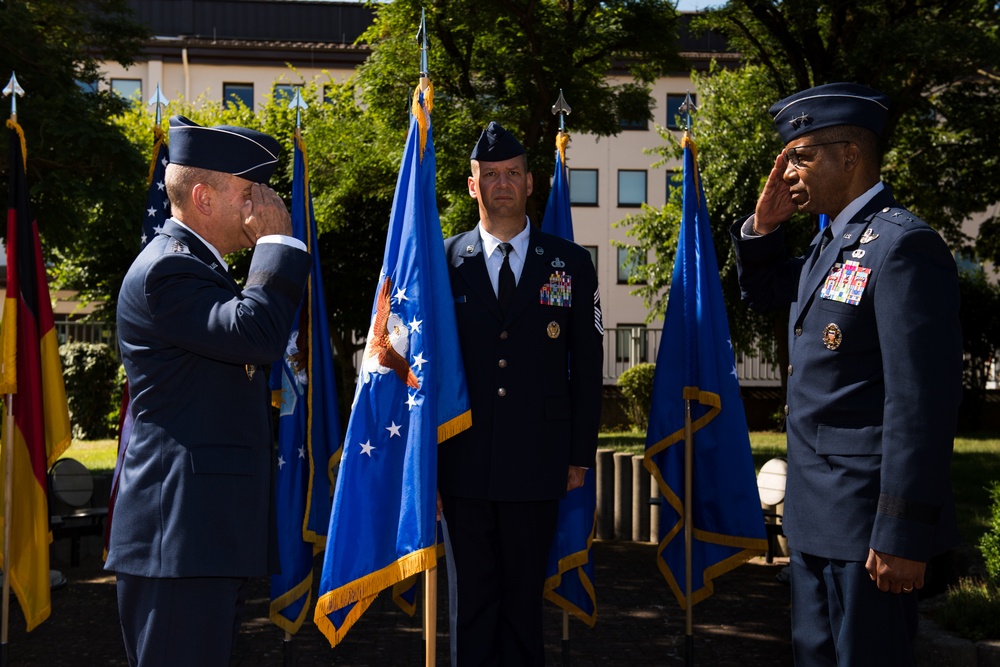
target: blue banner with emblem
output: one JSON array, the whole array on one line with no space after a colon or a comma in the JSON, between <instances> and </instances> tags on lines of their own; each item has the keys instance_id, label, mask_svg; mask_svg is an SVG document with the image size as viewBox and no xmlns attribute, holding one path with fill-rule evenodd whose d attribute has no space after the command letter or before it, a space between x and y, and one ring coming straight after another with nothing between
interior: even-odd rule
<instances>
[{"instance_id":1,"label":"blue banner with emblem","mask_svg":"<svg viewBox=\"0 0 1000 667\"><path fill-rule=\"evenodd\" d=\"M306 244L313 261L310 279L281 361L272 366L270 378L274 404L280 411L276 479L276 506L281 573L270 578L270 620L288 633L297 633L308 614L312 601L314 556L325 548L332 501L332 473L341 456L342 442L332 350L308 172L307 152L300 131L295 129L291 215L293 235Z\"/></svg>"},{"instance_id":2,"label":"blue banner with emblem","mask_svg":"<svg viewBox=\"0 0 1000 667\"><path fill-rule=\"evenodd\" d=\"M684 136L683 214L662 338L657 357L644 461L663 496L657 561L660 570L684 609L710 596L714 590L713 579L767 550L766 533L756 483L747 425L741 396L703 185L699 175L694 142ZM692 465L692 525L685 526L685 464ZM688 600L685 582L685 531L691 531L692 589ZM685 460L685 402L690 401L693 454L691 462Z\"/></svg>"},{"instance_id":3,"label":"blue banner with emblem","mask_svg":"<svg viewBox=\"0 0 1000 667\"><path fill-rule=\"evenodd\" d=\"M435 183L436 170L431 123L432 87L422 86L415 92L405 150L400 168L380 275L337 481L315 617L316 624L334 647L340 641L381 591L437 564L437 444L471 426L471 417L436 200Z\"/></svg>"},{"instance_id":4,"label":"blue banner with emblem","mask_svg":"<svg viewBox=\"0 0 1000 667\"><path fill-rule=\"evenodd\" d=\"M591 627L596 623L596 595L594 587L594 566L590 551L595 529L596 507L596 489L595 470L589 469L586 475L584 485L567 493L560 502L557 529L549 555L544 588L544 597ZM541 230L573 241L573 230L565 156L569 136L561 131L556 140L557 147L555 171Z\"/></svg>"}]
</instances>

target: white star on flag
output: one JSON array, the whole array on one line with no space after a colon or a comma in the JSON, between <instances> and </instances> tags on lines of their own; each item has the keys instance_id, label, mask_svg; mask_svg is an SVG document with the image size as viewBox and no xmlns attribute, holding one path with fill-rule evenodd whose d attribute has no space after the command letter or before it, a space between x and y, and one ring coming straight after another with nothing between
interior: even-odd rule
<instances>
[{"instance_id":1,"label":"white star on flag","mask_svg":"<svg viewBox=\"0 0 1000 667\"><path fill-rule=\"evenodd\" d=\"M362 450L361 454L366 454L371 458L371 451L375 449L375 446L370 445L370 440L364 443L360 443Z\"/></svg>"},{"instance_id":2,"label":"white star on flag","mask_svg":"<svg viewBox=\"0 0 1000 667\"><path fill-rule=\"evenodd\" d=\"M412 333L420 333L420 327L422 323L422 320L417 320L414 316L414 318L409 324Z\"/></svg>"},{"instance_id":3,"label":"white star on flag","mask_svg":"<svg viewBox=\"0 0 1000 667\"><path fill-rule=\"evenodd\" d=\"M422 352L420 352L413 358L413 364L418 370L422 370L422 365L428 361L422 357Z\"/></svg>"},{"instance_id":4,"label":"white star on flag","mask_svg":"<svg viewBox=\"0 0 1000 667\"><path fill-rule=\"evenodd\" d=\"M298 449L298 453L299 457L303 459L306 458L306 450L304 446Z\"/></svg>"},{"instance_id":5,"label":"white star on flag","mask_svg":"<svg viewBox=\"0 0 1000 667\"><path fill-rule=\"evenodd\" d=\"M416 407L416 394L408 394L408 398L406 403L411 411L413 407Z\"/></svg>"},{"instance_id":6,"label":"white star on flag","mask_svg":"<svg viewBox=\"0 0 1000 667\"><path fill-rule=\"evenodd\" d=\"M405 289L401 287L398 287L396 292L393 297L396 298L398 302L402 302L408 300L408 298L405 293Z\"/></svg>"},{"instance_id":7,"label":"white star on flag","mask_svg":"<svg viewBox=\"0 0 1000 667\"><path fill-rule=\"evenodd\" d=\"M386 427L386 430L390 432L390 438L396 436L401 437L400 428L401 430L401 425L396 425L393 420L390 427Z\"/></svg>"},{"instance_id":8,"label":"white star on flag","mask_svg":"<svg viewBox=\"0 0 1000 667\"><path fill-rule=\"evenodd\" d=\"M147 210L148 217L153 217L155 216L157 212L155 208L151 207Z\"/></svg>"},{"instance_id":9,"label":"white star on flag","mask_svg":"<svg viewBox=\"0 0 1000 667\"><path fill-rule=\"evenodd\" d=\"M278 464L279 470L282 469L282 468L285 463L284 459L279 454L278 460Z\"/></svg>"}]
</instances>

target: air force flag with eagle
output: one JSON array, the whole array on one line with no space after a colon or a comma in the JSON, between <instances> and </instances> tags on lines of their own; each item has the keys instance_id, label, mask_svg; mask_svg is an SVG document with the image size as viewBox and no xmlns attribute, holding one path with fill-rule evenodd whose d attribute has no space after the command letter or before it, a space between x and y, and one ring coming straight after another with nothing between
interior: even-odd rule
<instances>
[{"instance_id":1,"label":"air force flag with eagle","mask_svg":"<svg viewBox=\"0 0 1000 667\"><path fill-rule=\"evenodd\" d=\"M382 266L337 481L314 621L333 646L339 643L380 591L437 564L436 531L437 443L470 427L471 419L435 193L435 161L430 121L430 88L416 91L404 156L400 168Z\"/></svg>"}]
</instances>

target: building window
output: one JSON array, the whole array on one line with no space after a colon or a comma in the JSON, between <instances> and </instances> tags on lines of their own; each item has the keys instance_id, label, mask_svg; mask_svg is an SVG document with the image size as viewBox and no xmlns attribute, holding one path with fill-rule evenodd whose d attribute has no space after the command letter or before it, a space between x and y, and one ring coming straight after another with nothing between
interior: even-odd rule
<instances>
[{"instance_id":1,"label":"building window","mask_svg":"<svg viewBox=\"0 0 1000 667\"><path fill-rule=\"evenodd\" d=\"M628 284L631 277L639 278L638 268L639 264L639 259L635 257L629 257L629 247L617 247L618 261L617 280L618 284ZM632 284L644 283L644 280L635 280Z\"/></svg>"},{"instance_id":2,"label":"building window","mask_svg":"<svg viewBox=\"0 0 1000 667\"><path fill-rule=\"evenodd\" d=\"M302 84L275 84L273 91L273 98L275 102L284 102L286 105L294 99L295 90L301 88Z\"/></svg>"},{"instance_id":3,"label":"building window","mask_svg":"<svg viewBox=\"0 0 1000 667\"><path fill-rule=\"evenodd\" d=\"M627 131L644 131L648 130L648 119L645 118L632 120L620 118L619 123L621 129Z\"/></svg>"},{"instance_id":4,"label":"building window","mask_svg":"<svg viewBox=\"0 0 1000 667\"><path fill-rule=\"evenodd\" d=\"M640 207L646 200L646 186L647 174L645 170L618 170L618 207Z\"/></svg>"},{"instance_id":5,"label":"building window","mask_svg":"<svg viewBox=\"0 0 1000 667\"><path fill-rule=\"evenodd\" d=\"M666 197L665 201L669 202L675 190L682 194L677 196L682 196L683 190L683 183L682 176L683 172L680 168L666 171L666 188L665 193Z\"/></svg>"},{"instance_id":6,"label":"building window","mask_svg":"<svg viewBox=\"0 0 1000 667\"><path fill-rule=\"evenodd\" d=\"M630 367L636 364L648 362L649 356L649 333L644 324L635 324L619 323L615 330L615 348L616 362L626 364Z\"/></svg>"},{"instance_id":7,"label":"building window","mask_svg":"<svg viewBox=\"0 0 1000 667\"><path fill-rule=\"evenodd\" d=\"M254 110L254 92L252 83L223 83L223 99L224 103L227 107L242 104L252 111Z\"/></svg>"},{"instance_id":8,"label":"building window","mask_svg":"<svg viewBox=\"0 0 1000 667\"><path fill-rule=\"evenodd\" d=\"M119 79L113 78L111 81L111 88L113 92L125 99L134 102L142 103L142 82L138 79Z\"/></svg>"},{"instance_id":9,"label":"building window","mask_svg":"<svg viewBox=\"0 0 1000 667\"><path fill-rule=\"evenodd\" d=\"M596 272L598 268L598 246L586 245L582 247L590 253L592 262Z\"/></svg>"},{"instance_id":10,"label":"building window","mask_svg":"<svg viewBox=\"0 0 1000 667\"><path fill-rule=\"evenodd\" d=\"M667 128L671 130L683 130L686 123L686 119L680 111L680 107L684 103L687 93L683 94L667 94L666 102L667 116ZM692 102L696 104L696 95L691 95Z\"/></svg>"},{"instance_id":11,"label":"building window","mask_svg":"<svg viewBox=\"0 0 1000 667\"><path fill-rule=\"evenodd\" d=\"M569 169L570 201L571 205L583 206L598 206L598 170L594 169Z\"/></svg>"}]
</instances>

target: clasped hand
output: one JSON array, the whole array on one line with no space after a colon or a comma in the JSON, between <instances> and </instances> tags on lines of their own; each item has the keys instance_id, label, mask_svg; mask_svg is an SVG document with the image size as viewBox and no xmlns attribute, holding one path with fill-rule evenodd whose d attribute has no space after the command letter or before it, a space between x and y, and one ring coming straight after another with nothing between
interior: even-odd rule
<instances>
[{"instance_id":1,"label":"clasped hand","mask_svg":"<svg viewBox=\"0 0 1000 667\"><path fill-rule=\"evenodd\" d=\"M926 563L887 554L870 549L869 556L865 567L871 578L882 592L907 593L924 586L924 576L926 568Z\"/></svg>"}]
</instances>

